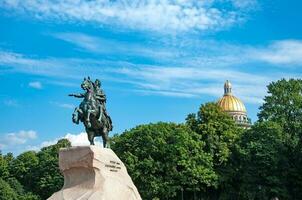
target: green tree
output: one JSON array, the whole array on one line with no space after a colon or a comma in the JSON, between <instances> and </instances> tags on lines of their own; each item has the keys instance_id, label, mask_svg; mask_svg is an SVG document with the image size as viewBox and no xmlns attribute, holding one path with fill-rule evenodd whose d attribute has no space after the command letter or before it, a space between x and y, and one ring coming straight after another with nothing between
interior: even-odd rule
<instances>
[{"instance_id":1,"label":"green tree","mask_svg":"<svg viewBox=\"0 0 302 200\"><path fill-rule=\"evenodd\" d=\"M27 194L21 195L17 198L19 199L17 200L40 200L42 199L38 196L34 194L30 193L25 193Z\"/></svg>"},{"instance_id":2,"label":"green tree","mask_svg":"<svg viewBox=\"0 0 302 200\"><path fill-rule=\"evenodd\" d=\"M302 163L302 106L302 79L282 79L268 85L268 94L264 100L264 104L260 108L259 121L272 121L278 123L282 127L285 140L284 142L286 147L288 162L287 175L286 173L287 180L284 184L286 185L292 200L293 199L302 199L302 190L301 192L302 184L302 167L301 169Z\"/></svg>"},{"instance_id":3,"label":"green tree","mask_svg":"<svg viewBox=\"0 0 302 200\"><path fill-rule=\"evenodd\" d=\"M5 179L7 179L9 176L9 164L5 158L5 155L4 157L0 151L0 178Z\"/></svg>"},{"instance_id":4,"label":"green tree","mask_svg":"<svg viewBox=\"0 0 302 200\"><path fill-rule=\"evenodd\" d=\"M0 200L17 200L19 199L17 194L10 186L7 182L0 178Z\"/></svg>"},{"instance_id":5,"label":"green tree","mask_svg":"<svg viewBox=\"0 0 302 200\"><path fill-rule=\"evenodd\" d=\"M218 199L225 191L229 192L230 185L234 178L233 175L236 170L236 166L234 166L234 162L231 161L232 156L235 146L239 139L243 130L236 125L234 121L227 113L223 112L219 106L215 103L206 103L200 107L198 114L189 114L186 120L186 124L195 132L200 135L200 141L205 143L204 151L210 154L212 158L214 170L216 174L219 178L218 180L218 184L207 188L207 194L204 195L211 199Z\"/></svg>"},{"instance_id":6,"label":"green tree","mask_svg":"<svg viewBox=\"0 0 302 200\"><path fill-rule=\"evenodd\" d=\"M260 122L262 123L257 123L249 130L244 133L240 142L240 157L241 161L240 165L240 173L236 174L240 177L240 188L237 194L237 199L245 199L249 200L256 199L270 199L277 197L280 199L289 199L287 188L284 184L286 179L287 162L286 149L284 145L284 137L282 129L280 125L274 122Z\"/></svg>"},{"instance_id":7,"label":"green tree","mask_svg":"<svg viewBox=\"0 0 302 200\"><path fill-rule=\"evenodd\" d=\"M138 189L143 199L173 199L178 195L182 188L185 192L192 191L196 191L204 189L208 186L216 184L217 178L212 168L212 161L211 156L203 151L205 144L200 140L200 136L192 131L184 125L179 125L172 123L164 123L160 122L155 124L141 125L134 128L129 131L126 131L122 134L113 138L112 148L126 165L127 169Z\"/></svg>"},{"instance_id":8,"label":"green tree","mask_svg":"<svg viewBox=\"0 0 302 200\"><path fill-rule=\"evenodd\" d=\"M42 148L38 153L32 151L28 151L21 154L15 158L10 153L4 156L0 155L0 200L2 199L35 200L46 199L52 194L60 189L63 185L64 180L62 175L60 173L58 163L58 153L60 148L70 147L71 143L66 139L62 139L57 142L57 144Z\"/></svg>"},{"instance_id":9,"label":"green tree","mask_svg":"<svg viewBox=\"0 0 302 200\"><path fill-rule=\"evenodd\" d=\"M238 128L234 121L227 113L223 112L219 106L215 103L207 103L201 106L197 115L193 114L189 114L186 120L186 124L195 132L201 136L201 141L205 141L205 151L211 154L213 158L214 165L219 166L227 161L231 153L231 149L236 141L240 136L242 129Z\"/></svg>"},{"instance_id":10,"label":"green tree","mask_svg":"<svg viewBox=\"0 0 302 200\"><path fill-rule=\"evenodd\" d=\"M8 178L7 181L6 181L18 196L18 200L40 200L39 196L35 195L30 192L25 191L24 187L23 186L16 178L12 177L13 178Z\"/></svg>"},{"instance_id":11,"label":"green tree","mask_svg":"<svg viewBox=\"0 0 302 200\"><path fill-rule=\"evenodd\" d=\"M6 181L15 192L19 195L24 195L25 193L25 191L23 185L14 177L10 177L12 178L8 178Z\"/></svg>"},{"instance_id":12,"label":"green tree","mask_svg":"<svg viewBox=\"0 0 302 200\"><path fill-rule=\"evenodd\" d=\"M10 164L14 159L14 157L12 153L8 153L2 157L8 162L6 163Z\"/></svg>"},{"instance_id":13,"label":"green tree","mask_svg":"<svg viewBox=\"0 0 302 200\"><path fill-rule=\"evenodd\" d=\"M31 190L32 189L34 185L34 181L33 177L35 173L35 170L38 164L39 164L39 160L36 154L36 152L32 151L28 151L21 154L11 161L10 168L9 166L11 176L17 178L20 183L24 186L25 186L27 190Z\"/></svg>"},{"instance_id":14,"label":"green tree","mask_svg":"<svg viewBox=\"0 0 302 200\"><path fill-rule=\"evenodd\" d=\"M276 122L284 129L284 133L287 134L288 140L292 145L297 145L300 140L302 129L302 79L293 79L285 80L287 79L282 79L268 85L268 95L264 99L264 104L260 107L260 111L258 115L260 121L272 121Z\"/></svg>"},{"instance_id":15,"label":"green tree","mask_svg":"<svg viewBox=\"0 0 302 200\"><path fill-rule=\"evenodd\" d=\"M42 199L46 199L50 196L55 192L62 188L64 181L64 179L60 172L58 164L59 164L58 155L60 148L64 148L72 146L71 145L71 143L66 139L62 139L57 142L57 144L42 148L37 154L37 156L39 160L39 164L35 166L34 171L32 174L32 178L34 181L33 191L34 193L39 195Z\"/></svg>"}]
</instances>

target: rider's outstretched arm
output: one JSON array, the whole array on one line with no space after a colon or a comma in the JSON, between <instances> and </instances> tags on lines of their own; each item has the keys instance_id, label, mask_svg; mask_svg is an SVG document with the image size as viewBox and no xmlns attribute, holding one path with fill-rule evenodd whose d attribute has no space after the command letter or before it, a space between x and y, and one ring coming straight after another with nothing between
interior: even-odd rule
<instances>
[{"instance_id":1,"label":"rider's outstretched arm","mask_svg":"<svg viewBox=\"0 0 302 200\"><path fill-rule=\"evenodd\" d=\"M86 96L83 94L70 94L67 96L72 96L78 98L84 98Z\"/></svg>"}]
</instances>

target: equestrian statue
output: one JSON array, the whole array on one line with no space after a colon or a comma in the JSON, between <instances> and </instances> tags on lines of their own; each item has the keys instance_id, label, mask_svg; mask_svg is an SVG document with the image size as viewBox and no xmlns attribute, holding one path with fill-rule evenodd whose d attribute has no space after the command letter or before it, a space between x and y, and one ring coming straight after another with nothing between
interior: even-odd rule
<instances>
[{"instance_id":1,"label":"equestrian statue","mask_svg":"<svg viewBox=\"0 0 302 200\"><path fill-rule=\"evenodd\" d=\"M113 126L112 125L112 121L106 110L106 96L101 88L101 84L100 80L96 79L95 82L91 81L90 77L83 79L81 86L85 93L75 94L68 94L71 96L78 98L83 98L82 102L80 103L79 107L76 107L72 115L72 121L77 124L79 124L79 122L83 122L86 131L88 135L88 139L90 143L90 145L94 145L94 137L98 136L102 136L103 142L103 146L106 148L110 148L109 138L108 133L112 130Z\"/></svg>"}]
</instances>

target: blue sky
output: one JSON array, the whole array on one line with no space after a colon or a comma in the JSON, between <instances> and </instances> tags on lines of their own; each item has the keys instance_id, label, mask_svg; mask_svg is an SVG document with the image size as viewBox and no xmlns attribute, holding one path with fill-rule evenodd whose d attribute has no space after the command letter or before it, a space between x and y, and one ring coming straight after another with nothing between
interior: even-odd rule
<instances>
[{"instance_id":1,"label":"blue sky","mask_svg":"<svg viewBox=\"0 0 302 200\"><path fill-rule=\"evenodd\" d=\"M302 15L301 10L302 2L297 0L284 1L280 0L205 0L201 1L171 0L110 0L60 0L41 1L37 0L1 0L0 6L0 149L5 153L10 151L16 154L29 149L38 149L64 137L71 139L75 145L86 139L82 125L76 125L71 122L72 109L79 104L79 100L66 96L70 93L82 91L79 86L84 76L101 79L108 100L107 109L113 120L114 128L111 134L120 133L139 124L161 121L183 122L187 114L198 110L200 104L210 101L216 101L223 93L223 82L228 79L232 81L234 94L245 102L250 118L256 122L258 109L266 92L266 85L281 78L300 78L302 73Z\"/></svg>"}]
</instances>

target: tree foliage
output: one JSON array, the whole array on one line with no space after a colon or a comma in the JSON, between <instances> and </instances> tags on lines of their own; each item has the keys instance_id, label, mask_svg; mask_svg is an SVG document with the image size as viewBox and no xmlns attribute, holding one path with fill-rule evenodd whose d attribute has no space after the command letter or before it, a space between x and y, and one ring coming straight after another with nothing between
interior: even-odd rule
<instances>
[{"instance_id":1,"label":"tree foliage","mask_svg":"<svg viewBox=\"0 0 302 200\"><path fill-rule=\"evenodd\" d=\"M125 132L119 136L117 136L113 139L114 143L112 148L127 166L128 171L139 190L143 199L173 199L181 189L188 191L201 190L208 186L215 184L218 179L212 168L212 159L210 155L202 150L206 144L200 141L200 136L192 131L184 125L179 125L172 123L158 123L156 124L142 125Z\"/></svg>"},{"instance_id":2,"label":"tree foliage","mask_svg":"<svg viewBox=\"0 0 302 200\"><path fill-rule=\"evenodd\" d=\"M283 79L279 81L271 83L268 87L268 96L265 97L264 104L260 107L259 122L253 125L251 129L245 131L241 136L240 140L236 143L236 147L233 151L230 161L228 165L236 170L228 171L229 180L228 185L229 193L223 192L224 199L273 199L277 197L280 199L302 199L301 160L301 113L302 109L301 104L302 100L301 81L292 79L288 80Z\"/></svg>"},{"instance_id":3,"label":"tree foliage","mask_svg":"<svg viewBox=\"0 0 302 200\"><path fill-rule=\"evenodd\" d=\"M285 144L288 167L285 175L288 179L282 184L286 185L291 199L302 199L302 179L301 175L302 171L302 139L301 141L302 135L302 79L282 79L268 85L268 96L266 96L264 100L264 104L260 107L259 120L262 121L272 121L277 123L281 126L283 130L283 134L285 138L284 144Z\"/></svg>"},{"instance_id":4,"label":"tree foliage","mask_svg":"<svg viewBox=\"0 0 302 200\"><path fill-rule=\"evenodd\" d=\"M200 106L199 111L195 114L189 114L186 120L186 124L195 132L201 136L200 141L205 143L204 151L210 154L212 158L213 162L213 168L215 173L218 177L218 183L207 188L206 193L202 196L205 196L210 199L217 199L223 196L224 191L229 192L230 187L230 181L234 180L235 169L233 168L231 160L235 156L231 156L243 130L237 126L234 121L227 113L223 112L219 106L215 103L207 103Z\"/></svg>"},{"instance_id":5,"label":"tree foliage","mask_svg":"<svg viewBox=\"0 0 302 200\"><path fill-rule=\"evenodd\" d=\"M220 107L215 103L207 103L203 105L202 104L197 114L189 114L186 120L186 124L195 132L201 136L201 141L205 142L205 151L211 154L213 158L214 165L219 166L227 161L231 153L231 149L238 138L239 138L241 130L238 128L234 121L229 115L222 111Z\"/></svg>"},{"instance_id":6,"label":"tree foliage","mask_svg":"<svg viewBox=\"0 0 302 200\"><path fill-rule=\"evenodd\" d=\"M54 193L62 188L64 181L63 177L59 170L58 162L58 153L60 148L70 147L71 143L66 139L62 139L57 142L57 144L42 148L37 154L38 160L39 158L39 163L34 169L34 182L35 184L32 191L37 194L43 199L46 199Z\"/></svg>"},{"instance_id":7,"label":"tree foliage","mask_svg":"<svg viewBox=\"0 0 302 200\"><path fill-rule=\"evenodd\" d=\"M18 200L18 196L17 194L10 186L7 182L0 178L0 200Z\"/></svg>"},{"instance_id":8,"label":"tree foliage","mask_svg":"<svg viewBox=\"0 0 302 200\"><path fill-rule=\"evenodd\" d=\"M268 84L268 94L264 100L264 104L260 108L260 112L258 115L260 121L273 121L279 124L284 130L284 134L288 134L288 140L290 140L293 145L297 144L301 136L302 130L302 79L292 79L288 80L284 79Z\"/></svg>"},{"instance_id":9,"label":"tree foliage","mask_svg":"<svg viewBox=\"0 0 302 200\"><path fill-rule=\"evenodd\" d=\"M241 160L240 173L236 174L240 177L240 189L237 195L238 199L272 199L276 197L280 199L288 199L289 195L285 185L284 184L286 180L287 160L284 142L284 137L282 129L280 125L274 122L261 122L255 124L252 128L244 133L240 142L240 162Z\"/></svg>"},{"instance_id":10,"label":"tree foliage","mask_svg":"<svg viewBox=\"0 0 302 200\"><path fill-rule=\"evenodd\" d=\"M33 151L28 151L23 153L18 156L11 162L10 167L10 174L14 177L18 177L18 181L23 185L29 190L34 187L34 180L32 175L36 174L35 173L35 170L39 164L39 160L37 156L37 153Z\"/></svg>"},{"instance_id":11,"label":"tree foliage","mask_svg":"<svg viewBox=\"0 0 302 200\"><path fill-rule=\"evenodd\" d=\"M52 194L60 189L63 185L63 178L59 171L58 162L58 153L60 148L67 147L71 146L70 142L66 139L62 139L57 142L57 144L42 148L40 152L28 151L23 153L14 158L11 153L4 156L0 155L0 198L8 199L29 200L35 200L46 199ZM6 196L10 196L9 198Z\"/></svg>"},{"instance_id":12,"label":"tree foliage","mask_svg":"<svg viewBox=\"0 0 302 200\"><path fill-rule=\"evenodd\" d=\"M7 160L2 154L0 151L0 177L3 179L5 179L9 177L9 164Z\"/></svg>"}]
</instances>

